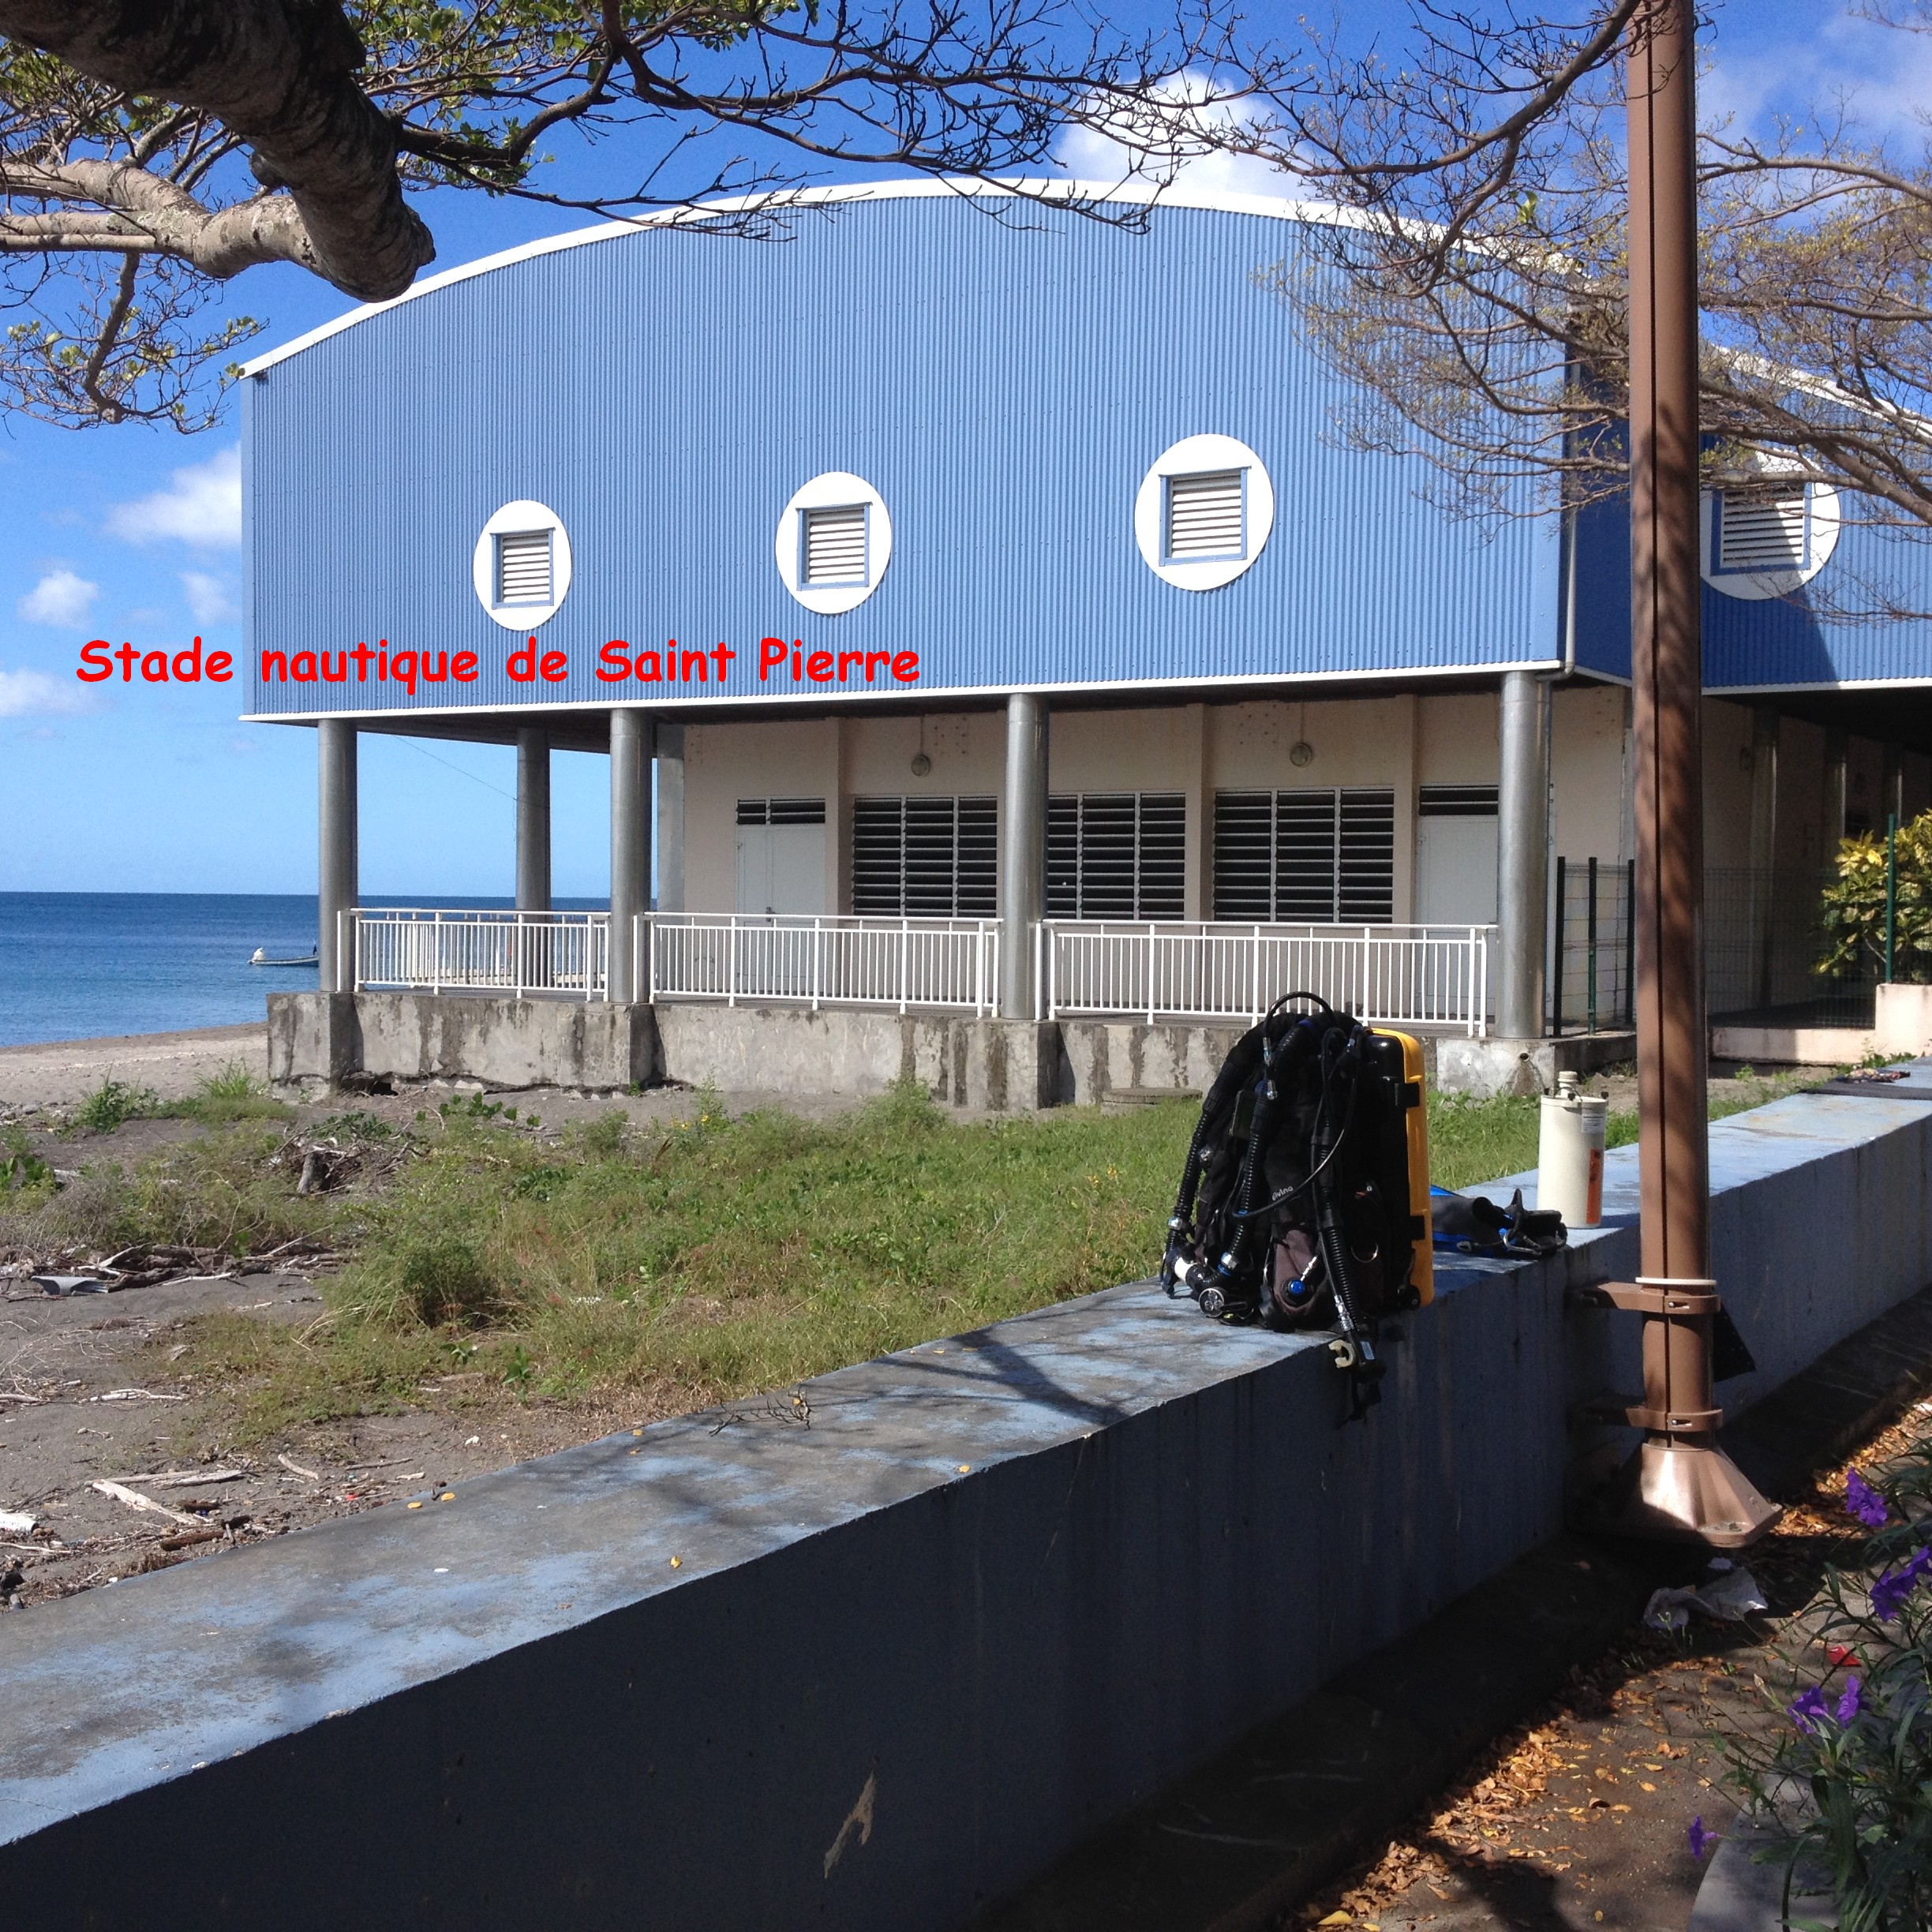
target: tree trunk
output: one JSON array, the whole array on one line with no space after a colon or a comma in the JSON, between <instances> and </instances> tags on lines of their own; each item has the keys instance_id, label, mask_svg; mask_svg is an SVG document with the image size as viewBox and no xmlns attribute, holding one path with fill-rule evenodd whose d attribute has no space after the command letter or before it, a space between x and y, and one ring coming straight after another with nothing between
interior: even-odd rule
<instances>
[{"instance_id":1,"label":"tree trunk","mask_svg":"<svg viewBox=\"0 0 1932 1932\"><path fill-rule=\"evenodd\" d=\"M47 52L101 83L212 113L252 146L257 175L269 186L286 186L303 218L316 271L345 293L369 301L400 294L435 253L428 229L405 204L396 170L396 141L391 125L354 84L365 52L336 0L0 0L0 32Z\"/></svg>"}]
</instances>

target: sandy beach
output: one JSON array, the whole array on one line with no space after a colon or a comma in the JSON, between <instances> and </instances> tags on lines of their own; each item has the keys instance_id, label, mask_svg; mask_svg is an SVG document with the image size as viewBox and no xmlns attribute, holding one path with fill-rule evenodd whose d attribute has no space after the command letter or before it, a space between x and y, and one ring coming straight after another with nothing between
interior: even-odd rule
<instances>
[{"instance_id":1,"label":"sandy beach","mask_svg":"<svg viewBox=\"0 0 1932 1932\"><path fill-rule=\"evenodd\" d=\"M201 1082L238 1061L257 1080L267 1078L266 1020L223 1027L0 1047L0 1110L77 1103L110 1077L136 1088L152 1088L164 1101L193 1095Z\"/></svg>"}]
</instances>

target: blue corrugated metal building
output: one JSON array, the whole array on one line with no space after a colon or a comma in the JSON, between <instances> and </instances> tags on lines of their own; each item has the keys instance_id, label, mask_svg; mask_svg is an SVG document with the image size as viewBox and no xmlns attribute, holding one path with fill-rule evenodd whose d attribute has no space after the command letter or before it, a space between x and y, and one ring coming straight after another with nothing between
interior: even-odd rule
<instances>
[{"instance_id":1,"label":"blue corrugated metal building","mask_svg":"<svg viewBox=\"0 0 1932 1932\"><path fill-rule=\"evenodd\" d=\"M1548 855L1613 871L1629 855L1627 537L1614 505L1580 519L1573 541L1524 493L1489 524L1455 519L1431 500L1420 460L1352 451L1336 431L1355 401L1309 349L1267 276L1303 264L1318 208L1173 193L1126 224L1068 210L1064 183L1017 195L915 181L808 196L785 241L749 241L690 215L594 228L442 275L253 364L244 390L253 714L265 721L326 721L339 781L345 728L521 742L528 791L519 899L547 895L541 777L547 746L608 747L615 713L658 758L660 904L692 912L1451 923L1496 917L1499 795L1544 787ZM1923 623L1825 620L1812 604L1834 581L1879 576L1911 589L1932 569L1928 547L1863 526L1826 492L1779 487L1706 511L1707 861L1740 874L1815 870L1843 832L1931 802ZM1717 1005L1771 997L1768 915L1751 913L1734 960L1714 934ZM1503 755L1497 694L1510 676L1535 680L1528 752ZM1009 892L1026 844L1028 787L1045 793L1043 875ZM1032 731L1046 770L1017 773Z\"/></svg>"}]
</instances>

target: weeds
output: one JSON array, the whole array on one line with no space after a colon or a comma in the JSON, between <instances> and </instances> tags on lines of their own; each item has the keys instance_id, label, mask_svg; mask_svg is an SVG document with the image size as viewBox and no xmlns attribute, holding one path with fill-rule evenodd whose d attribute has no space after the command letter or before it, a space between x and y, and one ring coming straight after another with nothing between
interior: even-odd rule
<instances>
[{"instance_id":1,"label":"weeds","mask_svg":"<svg viewBox=\"0 0 1932 1932\"><path fill-rule=\"evenodd\" d=\"M43 1199L52 1193L56 1184L53 1169L32 1153L30 1139L21 1129L13 1126L0 1139L0 1151L4 1151L4 1160L0 1160L0 1192L17 1197L32 1196Z\"/></svg>"},{"instance_id":2,"label":"weeds","mask_svg":"<svg viewBox=\"0 0 1932 1932\"><path fill-rule=\"evenodd\" d=\"M152 1089L136 1088L109 1076L81 1102L73 1114L73 1126L101 1133L110 1133L129 1119L151 1116L159 1106L158 1097Z\"/></svg>"},{"instance_id":3,"label":"weeds","mask_svg":"<svg viewBox=\"0 0 1932 1932\"><path fill-rule=\"evenodd\" d=\"M398 1281L404 1298L419 1320L430 1325L476 1323L488 1313L496 1299L491 1279L474 1248L466 1241L445 1238L429 1241L406 1251L400 1259Z\"/></svg>"}]
</instances>

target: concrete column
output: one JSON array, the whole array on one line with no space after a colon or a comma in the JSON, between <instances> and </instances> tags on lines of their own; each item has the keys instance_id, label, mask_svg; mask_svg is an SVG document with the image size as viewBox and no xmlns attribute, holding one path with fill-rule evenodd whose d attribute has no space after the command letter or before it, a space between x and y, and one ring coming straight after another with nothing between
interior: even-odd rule
<instances>
[{"instance_id":1,"label":"concrete column","mask_svg":"<svg viewBox=\"0 0 1932 1932\"><path fill-rule=\"evenodd\" d=\"M515 904L519 910L550 910L552 900L552 832L549 738L541 728L520 728L518 733Z\"/></svg>"},{"instance_id":2,"label":"concrete column","mask_svg":"<svg viewBox=\"0 0 1932 1932\"><path fill-rule=\"evenodd\" d=\"M1839 845L1844 836L1848 799L1848 747L1844 730L1828 727L1825 733L1822 864L1829 867L1836 863Z\"/></svg>"},{"instance_id":3,"label":"concrete column","mask_svg":"<svg viewBox=\"0 0 1932 1932\"><path fill-rule=\"evenodd\" d=\"M357 732L346 721L324 720L318 728L319 772L319 987L324 992L346 991L353 988L354 957L343 956L339 945L343 914L356 904L358 895L357 776Z\"/></svg>"},{"instance_id":4,"label":"concrete column","mask_svg":"<svg viewBox=\"0 0 1932 1932\"><path fill-rule=\"evenodd\" d=\"M684 911L684 784L685 727L681 722L661 721L656 729L657 780L657 904L661 912Z\"/></svg>"},{"instance_id":5,"label":"concrete column","mask_svg":"<svg viewBox=\"0 0 1932 1932\"><path fill-rule=\"evenodd\" d=\"M1043 915L1048 745L1048 706L1038 694L1015 691L1008 698L1006 747L1001 849L1002 968L1001 1013L1007 1019L1032 1019L1035 1011L1034 927Z\"/></svg>"},{"instance_id":6,"label":"concrete column","mask_svg":"<svg viewBox=\"0 0 1932 1932\"><path fill-rule=\"evenodd\" d=\"M1549 868L1548 798L1549 688L1544 679L1530 671L1506 672L1501 689L1499 810L1499 948L1496 964L1497 1032L1504 1039L1537 1039L1544 1034Z\"/></svg>"},{"instance_id":7,"label":"concrete column","mask_svg":"<svg viewBox=\"0 0 1932 1932\"><path fill-rule=\"evenodd\" d=\"M1191 704L1181 713L1185 810L1183 919L1203 922L1211 917L1212 791L1208 741L1208 719L1205 705Z\"/></svg>"},{"instance_id":8,"label":"concrete column","mask_svg":"<svg viewBox=\"0 0 1932 1932\"><path fill-rule=\"evenodd\" d=\"M1773 706L1760 705L1752 710L1750 819L1749 855L1752 948L1752 1004L1765 1006L1772 1003L1774 959L1773 943L1776 906L1775 884L1779 713Z\"/></svg>"},{"instance_id":9,"label":"concrete column","mask_svg":"<svg viewBox=\"0 0 1932 1932\"><path fill-rule=\"evenodd\" d=\"M650 779L653 733L652 721L646 713L633 710L614 710L611 714L611 901L609 985L612 1002L623 1004L645 997L649 983L648 956L641 954L635 976L633 946L636 915L650 910L651 826Z\"/></svg>"}]
</instances>

